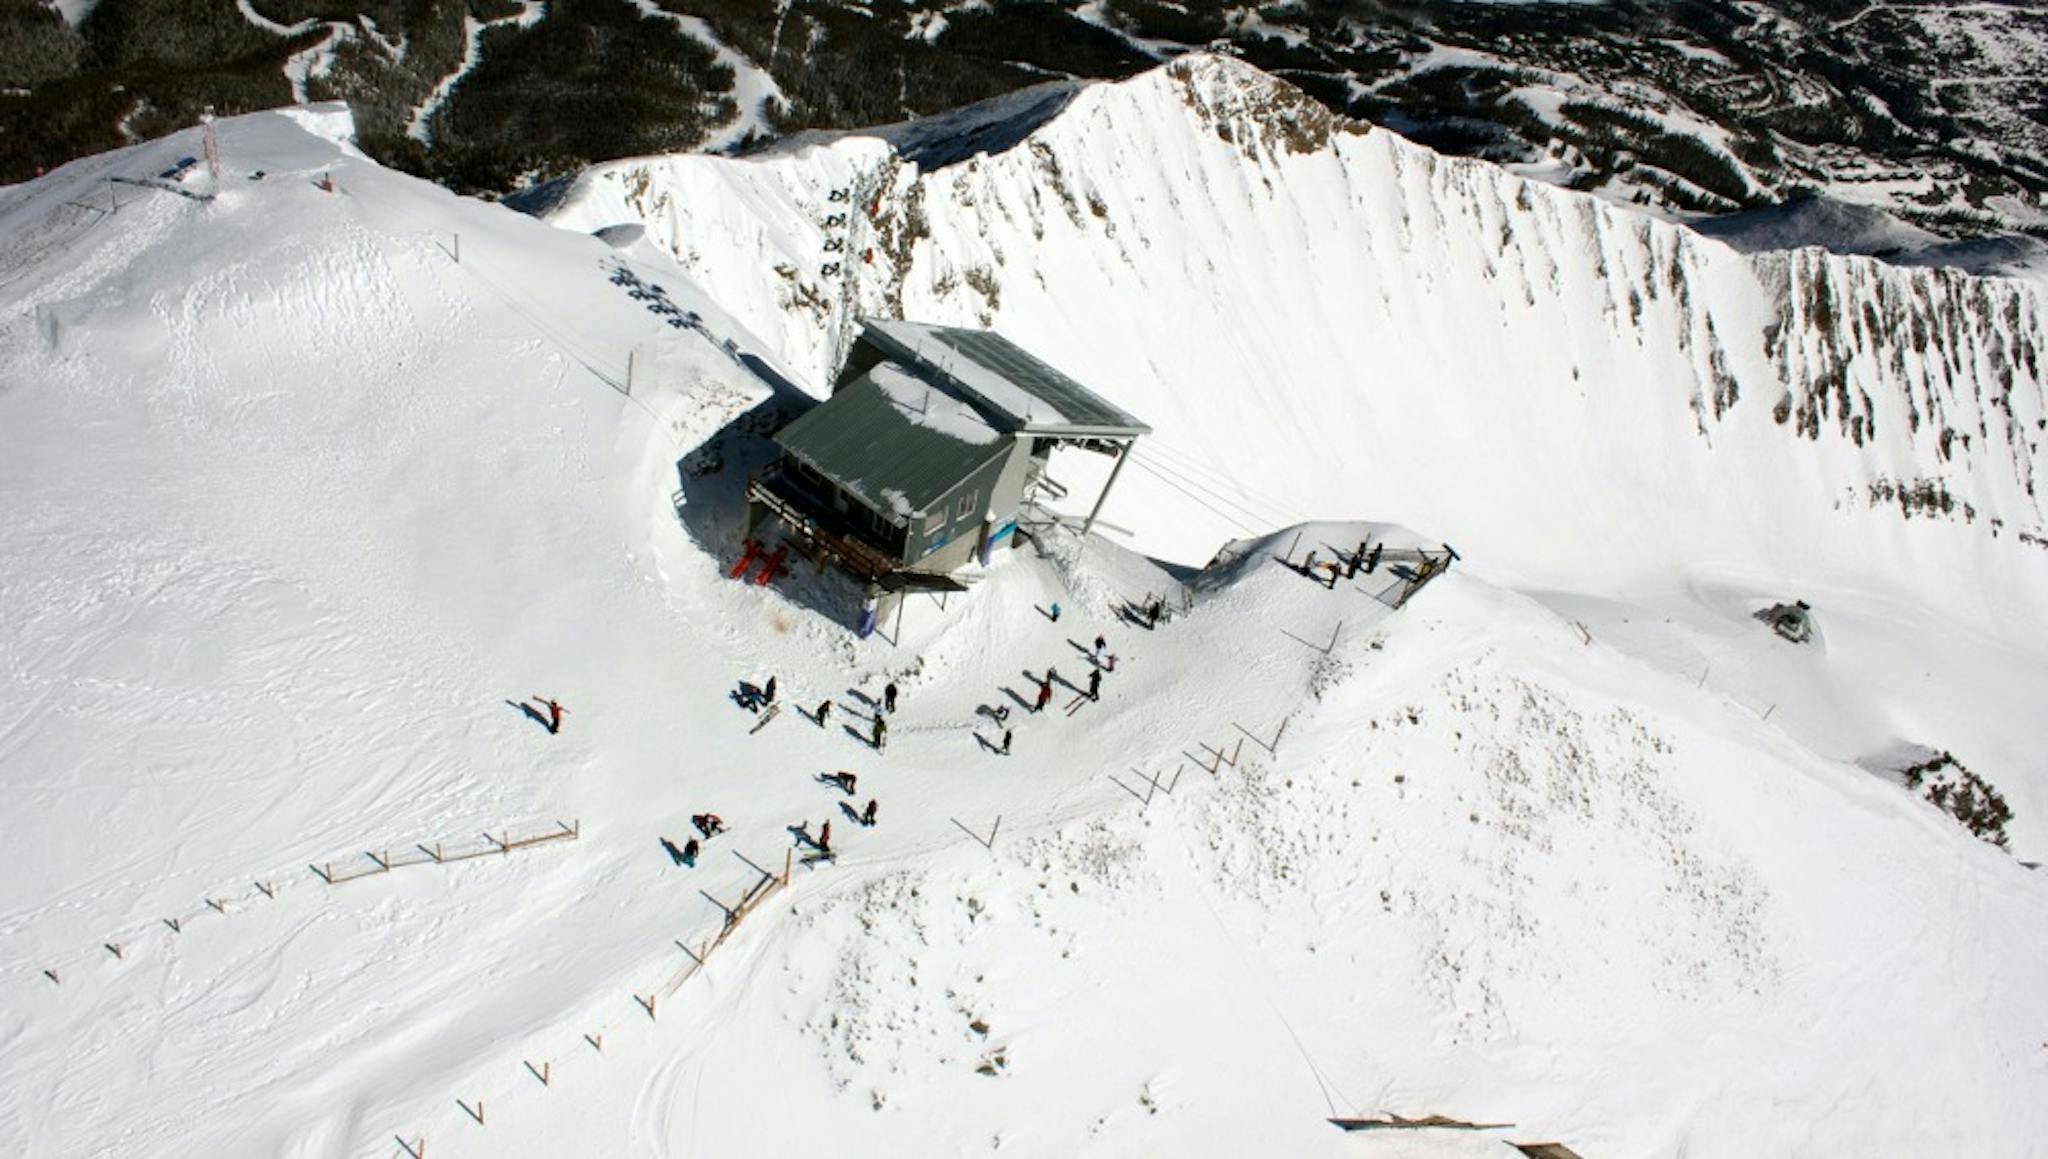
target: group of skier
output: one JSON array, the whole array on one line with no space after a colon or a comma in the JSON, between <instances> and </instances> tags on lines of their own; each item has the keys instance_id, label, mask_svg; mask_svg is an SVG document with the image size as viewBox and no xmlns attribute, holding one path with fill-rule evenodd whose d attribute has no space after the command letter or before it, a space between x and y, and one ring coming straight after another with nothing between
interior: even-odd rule
<instances>
[{"instance_id":1,"label":"group of skier","mask_svg":"<svg viewBox=\"0 0 2048 1159\"><path fill-rule=\"evenodd\" d=\"M778 682L771 674L760 686L742 680L731 697L744 708L759 714L774 705ZM888 716L897 710L899 687L891 680L886 684L872 721L871 744L879 753L886 745ZM831 857L831 825L828 819L815 836L811 835L807 820L793 830L822 857ZM664 836L660 842L676 864L694 866L700 849L700 841L693 837L680 847ZM858 777L850 771L841 770L834 773L820 775L820 779L852 797L857 791ZM715 814L694 815L691 820L706 841L725 829L723 821ZM865 827L873 827L877 822L879 802L871 797L857 814L848 807L848 815ZM834 703L829 698L821 701L812 718L819 727L826 727Z\"/></svg>"},{"instance_id":2,"label":"group of skier","mask_svg":"<svg viewBox=\"0 0 2048 1159\"><path fill-rule=\"evenodd\" d=\"M1368 551L1368 542L1362 540L1351 553L1318 565L1315 551L1311 549L1301 566L1301 573L1312 578L1328 577L1322 581L1333 591L1339 580L1355 578L1361 571L1368 575L1374 574L1380 560L1383 544L1373 544Z\"/></svg>"}]
</instances>

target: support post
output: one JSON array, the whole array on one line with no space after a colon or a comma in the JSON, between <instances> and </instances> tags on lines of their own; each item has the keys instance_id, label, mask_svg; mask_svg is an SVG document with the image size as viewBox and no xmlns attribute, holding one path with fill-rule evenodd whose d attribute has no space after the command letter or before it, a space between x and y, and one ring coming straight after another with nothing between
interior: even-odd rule
<instances>
[{"instance_id":1,"label":"support post","mask_svg":"<svg viewBox=\"0 0 2048 1159\"><path fill-rule=\"evenodd\" d=\"M1083 526L1082 533L1084 537L1092 531L1092 527L1110 492L1128 456L1132 443L1127 440L1121 446L1111 473Z\"/></svg>"}]
</instances>

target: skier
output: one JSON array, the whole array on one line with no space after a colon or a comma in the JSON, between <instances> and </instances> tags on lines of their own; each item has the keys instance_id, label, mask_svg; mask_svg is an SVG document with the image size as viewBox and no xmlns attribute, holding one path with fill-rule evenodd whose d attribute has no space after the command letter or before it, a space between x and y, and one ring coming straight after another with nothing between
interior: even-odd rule
<instances>
[{"instance_id":1,"label":"skier","mask_svg":"<svg viewBox=\"0 0 2048 1159\"><path fill-rule=\"evenodd\" d=\"M828 715L832 707L832 701L828 698L821 702L816 712L816 721L821 728L825 727Z\"/></svg>"},{"instance_id":2,"label":"skier","mask_svg":"<svg viewBox=\"0 0 2048 1159\"><path fill-rule=\"evenodd\" d=\"M892 715L896 710L898 689L896 684L892 681L885 686L884 693L884 711Z\"/></svg>"},{"instance_id":3,"label":"skier","mask_svg":"<svg viewBox=\"0 0 2048 1159\"><path fill-rule=\"evenodd\" d=\"M873 719L872 745L879 752L884 750L886 743L886 718L878 713Z\"/></svg>"},{"instance_id":4,"label":"skier","mask_svg":"<svg viewBox=\"0 0 2048 1159\"><path fill-rule=\"evenodd\" d=\"M831 824L830 820L825 820L816 843L821 853L830 853Z\"/></svg>"},{"instance_id":5,"label":"skier","mask_svg":"<svg viewBox=\"0 0 2048 1159\"><path fill-rule=\"evenodd\" d=\"M1009 705L999 704L990 710L990 714L998 725L1006 724L1011 711Z\"/></svg>"},{"instance_id":6,"label":"skier","mask_svg":"<svg viewBox=\"0 0 2048 1159\"><path fill-rule=\"evenodd\" d=\"M1163 597L1155 597L1147 608L1148 630L1155 630L1163 611Z\"/></svg>"},{"instance_id":7,"label":"skier","mask_svg":"<svg viewBox=\"0 0 2048 1159\"><path fill-rule=\"evenodd\" d=\"M1094 646L1093 655L1098 661L1106 648L1106 642L1104 636L1098 635L1094 640Z\"/></svg>"},{"instance_id":8,"label":"skier","mask_svg":"<svg viewBox=\"0 0 2048 1159\"><path fill-rule=\"evenodd\" d=\"M878 803L874 798L867 803L862 815L862 822L864 826L871 827L875 826Z\"/></svg>"},{"instance_id":9,"label":"skier","mask_svg":"<svg viewBox=\"0 0 2048 1159\"><path fill-rule=\"evenodd\" d=\"M1302 574L1310 576L1313 576L1316 565L1315 551L1311 550L1305 558L1302 568Z\"/></svg>"},{"instance_id":10,"label":"skier","mask_svg":"<svg viewBox=\"0 0 2048 1159\"><path fill-rule=\"evenodd\" d=\"M1062 610L1060 605L1055 602L1050 606L1050 618L1055 624L1059 621Z\"/></svg>"},{"instance_id":11,"label":"skier","mask_svg":"<svg viewBox=\"0 0 2048 1159\"><path fill-rule=\"evenodd\" d=\"M1038 713L1043 711L1049 703L1052 693L1051 682L1049 678L1040 681L1037 695L1032 709L1032 713Z\"/></svg>"},{"instance_id":12,"label":"skier","mask_svg":"<svg viewBox=\"0 0 2048 1159\"><path fill-rule=\"evenodd\" d=\"M722 818L715 814L706 813L693 817L692 821L699 830L707 839L715 836L725 828Z\"/></svg>"},{"instance_id":13,"label":"skier","mask_svg":"<svg viewBox=\"0 0 2048 1159\"><path fill-rule=\"evenodd\" d=\"M856 793L857 776L849 771L841 770L832 778L846 795L851 796Z\"/></svg>"},{"instance_id":14,"label":"skier","mask_svg":"<svg viewBox=\"0 0 2048 1159\"><path fill-rule=\"evenodd\" d=\"M687 841L683 849L681 859L684 864L694 868L699 853L700 847L698 840L694 838Z\"/></svg>"},{"instance_id":15,"label":"skier","mask_svg":"<svg viewBox=\"0 0 2048 1159\"><path fill-rule=\"evenodd\" d=\"M1013 737L1012 730L1005 729L1000 750L1000 754L1006 756L1010 754Z\"/></svg>"},{"instance_id":16,"label":"skier","mask_svg":"<svg viewBox=\"0 0 2048 1159\"><path fill-rule=\"evenodd\" d=\"M1091 671L1088 683L1087 695L1091 701L1099 701L1099 690L1101 681L1102 669L1098 668Z\"/></svg>"},{"instance_id":17,"label":"skier","mask_svg":"<svg viewBox=\"0 0 2048 1159\"><path fill-rule=\"evenodd\" d=\"M1329 575L1328 588L1334 591L1342 571L1342 564L1336 561L1331 561L1324 565Z\"/></svg>"},{"instance_id":18,"label":"skier","mask_svg":"<svg viewBox=\"0 0 2048 1159\"><path fill-rule=\"evenodd\" d=\"M1104 669L1109 672L1114 672L1116 666L1117 656L1112 653L1105 657Z\"/></svg>"},{"instance_id":19,"label":"skier","mask_svg":"<svg viewBox=\"0 0 2048 1159\"><path fill-rule=\"evenodd\" d=\"M772 705L775 699L777 683L776 679L772 674L766 682L763 691L763 705Z\"/></svg>"},{"instance_id":20,"label":"skier","mask_svg":"<svg viewBox=\"0 0 2048 1159\"><path fill-rule=\"evenodd\" d=\"M1382 545L1374 545L1366 561L1364 569L1368 576L1374 572L1381 557Z\"/></svg>"},{"instance_id":21,"label":"skier","mask_svg":"<svg viewBox=\"0 0 2048 1159\"><path fill-rule=\"evenodd\" d=\"M548 718L546 726L551 735L560 733L563 715L567 712L558 701L542 697L536 695L535 699L541 703L548 711Z\"/></svg>"}]
</instances>

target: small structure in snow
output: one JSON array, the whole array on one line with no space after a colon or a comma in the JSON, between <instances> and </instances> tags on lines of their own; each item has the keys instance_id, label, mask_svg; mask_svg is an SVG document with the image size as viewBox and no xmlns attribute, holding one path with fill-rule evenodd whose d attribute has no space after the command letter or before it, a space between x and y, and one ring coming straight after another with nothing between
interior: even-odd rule
<instances>
[{"instance_id":1,"label":"small structure in snow","mask_svg":"<svg viewBox=\"0 0 2048 1159\"><path fill-rule=\"evenodd\" d=\"M1809 617L1810 607L1803 599L1790 604L1776 604L1754 613L1755 618L1771 626L1778 635L1793 643L1808 643L1812 637L1812 625Z\"/></svg>"},{"instance_id":2,"label":"small structure in snow","mask_svg":"<svg viewBox=\"0 0 2048 1159\"><path fill-rule=\"evenodd\" d=\"M782 452L775 464L749 484L748 537L768 518L779 519L814 556L834 563L869 586L863 633L873 630L880 598L915 590L946 591L964 587L951 574L975 559L986 566L996 548L1014 542L1020 513L1036 488L1062 494L1045 474L1052 449L1065 445L1116 456L1117 462L1083 529L1089 530L1134 440L1151 428L994 332L897 321L869 320L834 384L832 397L787 425L773 437Z\"/></svg>"}]
</instances>

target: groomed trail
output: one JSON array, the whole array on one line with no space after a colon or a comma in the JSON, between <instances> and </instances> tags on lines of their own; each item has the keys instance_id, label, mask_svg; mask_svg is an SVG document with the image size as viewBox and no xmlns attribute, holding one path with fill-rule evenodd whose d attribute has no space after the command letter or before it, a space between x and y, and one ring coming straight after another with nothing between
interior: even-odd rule
<instances>
[{"instance_id":1,"label":"groomed trail","mask_svg":"<svg viewBox=\"0 0 2048 1159\"><path fill-rule=\"evenodd\" d=\"M1775 574L1754 556L1671 555L1639 583L1572 583L1565 552L1517 561L1497 534L1396 611L1359 582L1326 589L1283 562L1373 541L1434 548L1451 530L1340 487L1328 501L1409 524L1273 519L1198 572L1067 532L999 558L963 596L911 603L896 641L855 638L846 586L801 562L773 586L736 583L738 492L768 430L818 390L817 345L635 232L560 228L381 170L354 152L345 113L319 108L221 121L226 173L212 201L125 190L118 213L87 211L111 176L158 173L194 144L177 137L82 162L0 194L1 656L16 693L0 745L10 836L0 899L0 1152L28 1155L455 1155L881 1153L1506 1155L1503 1138L1564 1140L1584 1154L2020 1153L2048 1131L2042 1084L2048 903L2040 877L1854 759L1904 739L1953 748L2023 804L2014 844L2038 851L2037 774L2009 755L2037 749L2043 637L2000 630L1988 607L2039 617L2038 551L1957 522L1893 520L1898 571L1860 573L1822 558L1886 512L1832 506L1834 480L1779 468L1783 505L1742 514L1775 546L1812 532L1823 544ZM1242 392L1201 385L1199 433L1165 400L1095 370L1080 340L1044 353L1169 432L1184 477L1256 505L1245 479L1321 432L1356 389L1333 374ZM418 844L543 831L575 822L577 839L328 885L310 868ZM1629 485L1562 426L1529 426L1517 462L1579 456L1546 482L1566 508ZM1111 522L1211 544L1217 491L1153 489ZM728 908L831 818L836 860L801 866L694 970ZM1118 658L1099 701L1033 715L1016 701L1049 666L1081 685L1097 633ZM1515 1123L1513 1130L1358 1138L1324 1120L1378 1111ZM1802 652L1748 617L1757 605L1796 593L1814 601L1826 639ZM1429 512L1476 527L1493 491L1460 488L1448 455ZM1721 546L1742 541L1680 473L1658 483ZM730 824L687 869L662 850L707 810ZM762 729L728 694L773 674L784 709ZM1183 611L1152 632L1119 618L1124 604L1161 592ZM884 753L860 738L888 680L903 692ZM1937 557L1986 594L1959 611L1939 599ZM791 227L771 203L705 204L722 219ZM554 736L517 708L538 695L569 710ZM999 757L985 707L1009 703L1014 751ZM1681 527L1628 548L1644 561L1686 538ZM1273 434L1276 390L1301 408ZM852 798L818 778L856 772ZM847 816L873 796L877 827Z\"/></svg>"}]
</instances>

